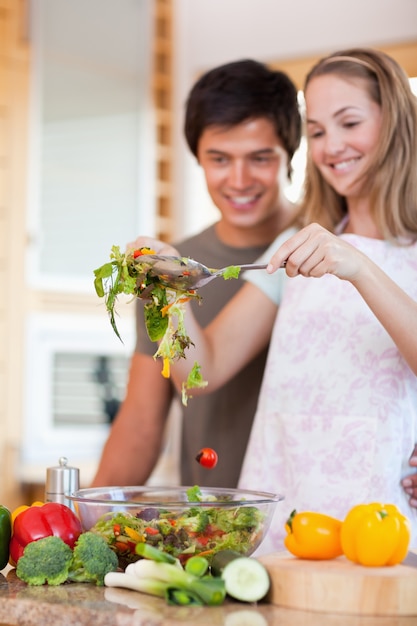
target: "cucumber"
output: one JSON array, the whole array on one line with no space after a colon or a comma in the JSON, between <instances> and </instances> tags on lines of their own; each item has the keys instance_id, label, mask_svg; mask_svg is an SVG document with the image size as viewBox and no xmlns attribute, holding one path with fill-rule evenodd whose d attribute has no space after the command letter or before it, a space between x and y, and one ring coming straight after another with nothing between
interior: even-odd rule
<instances>
[{"instance_id":1,"label":"cucumber","mask_svg":"<svg viewBox=\"0 0 417 626\"><path fill-rule=\"evenodd\" d=\"M213 555L211 563L211 571L212 575L220 577L224 569L228 563L237 558L241 558L243 556L236 551L229 549L225 549L219 551Z\"/></svg>"},{"instance_id":2,"label":"cucumber","mask_svg":"<svg viewBox=\"0 0 417 626\"><path fill-rule=\"evenodd\" d=\"M266 569L259 561L254 558L244 556L239 553L232 550L221 550L213 556L211 564L211 572L213 576L219 576L224 580L226 592L232 598L245 602L255 602L264 598L268 593L270 586L270 580L269 575Z\"/></svg>"}]
</instances>

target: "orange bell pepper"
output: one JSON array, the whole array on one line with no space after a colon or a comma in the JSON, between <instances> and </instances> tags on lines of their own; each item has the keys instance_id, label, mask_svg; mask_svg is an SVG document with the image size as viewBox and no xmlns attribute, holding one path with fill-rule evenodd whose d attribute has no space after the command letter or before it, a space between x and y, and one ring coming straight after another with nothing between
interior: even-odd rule
<instances>
[{"instance_id":1,"label":"orange bell pepper","mask_svg":"<svg viewBox=\"0 0 417 626\"><path fill-rule=\"evenodd\" d=\"M394 504L369 503L371 504L359 504L351 509L343 522L341 532L341 541L344 554L350 561L366 566L388 566L400 563L406 556L410 541L411 534L409 521Z\"/></svg>"},{"instance_id":2,"label":"orange bell pepper","mask_svg":"<svg viewBox=\"0 0 417 626\"><path fill-rule=\"evenodd\" d=\"M288 551L299 558L315 560L333 559L343 554L340 539L340 533L342 522L336 518L316 512L311 511L298 513L294 510L291 514L285 526L287 534L284 540L284 544Z\"/></svg>"},{"instance_id":3,"label":"orange bell pepper","mask_svg":"<svg viewBox=\"0 0 417 626\"><path fill-rule=\"evenodd\" d=\"M14 526L14 522L17 516L22 512L27 509L31 506L43 506L44 502L39 501L35 501L30 505L21 505L15 509L13 511L11 515L12 523Z\"/></svg>"}]
</instances>

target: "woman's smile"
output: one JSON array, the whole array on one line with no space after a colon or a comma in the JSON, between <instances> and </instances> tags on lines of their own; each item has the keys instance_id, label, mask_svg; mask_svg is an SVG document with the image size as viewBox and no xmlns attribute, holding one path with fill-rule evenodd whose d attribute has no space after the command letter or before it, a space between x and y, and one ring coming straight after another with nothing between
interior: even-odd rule
<instances>
[{"instance_id":1,"label":"woman's smile","mask_svg":"<svg viewBox=\"0 0 417 626\"><path fill-rule=\"evenodd\" d=\"M382 115L379 105L372 101L362 83L355 84L334 74L314 77L310 82L306 91L307 125L310 152L313 161L329 184L340 194L348 199L360 194L377 147L382 120Z\"/></svg>"}]
</instances>

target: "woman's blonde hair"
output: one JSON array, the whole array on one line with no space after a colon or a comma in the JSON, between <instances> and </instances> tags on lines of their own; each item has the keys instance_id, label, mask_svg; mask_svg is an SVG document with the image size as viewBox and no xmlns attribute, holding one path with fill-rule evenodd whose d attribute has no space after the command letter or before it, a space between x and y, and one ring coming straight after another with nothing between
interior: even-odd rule
<instances>
[{"instance_id":1,"label":"woman's blonde hair","mask_svg":"<svg viewBox=\"0 0 417 626\"><path fill-rule=\"evenodd\" d=\"M306 78L305 89L314 77L336 73L341 79L354 80L360 79L366 86L370 98L381 107L382 117L380 140L373 162L364 175L365 190L369 193L372 213L376 223L385 239L400 241L404 238L408 241L417 241L417 99L412 93L407 75L395 60L384 53L370 49L357 48L340 51L322 59L312 68ZM318 169L309 157L307 165L302 214L305 223L316 221L332 231L346 214L347 210L346 200L336 192L323 178Z\"/></svg>"}]
</instances>

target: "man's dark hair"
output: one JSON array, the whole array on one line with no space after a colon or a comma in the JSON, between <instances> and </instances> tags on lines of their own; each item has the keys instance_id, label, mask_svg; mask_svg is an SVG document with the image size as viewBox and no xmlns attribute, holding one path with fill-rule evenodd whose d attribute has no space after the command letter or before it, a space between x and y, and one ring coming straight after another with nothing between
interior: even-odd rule
<instances>
[{"instance_id":1,"label":"man's dark hair","mask_svg":"<svg viewBox=\"0 0 417 626\"><path fill-rule=\"evenodd\" d=\"M249 119L266 118L273 123L276 134L288 154L290 162L300 142L301 134L301 118L298 105L296 87L285 73L268 68L265 64L249 59L229 63L215 68L207 72L194 84L187 98L184 130L186 139L191 152L197 157L198 144L202 134L207 127L212 126L232 127Z\"/></svg>"}]
</instances>

